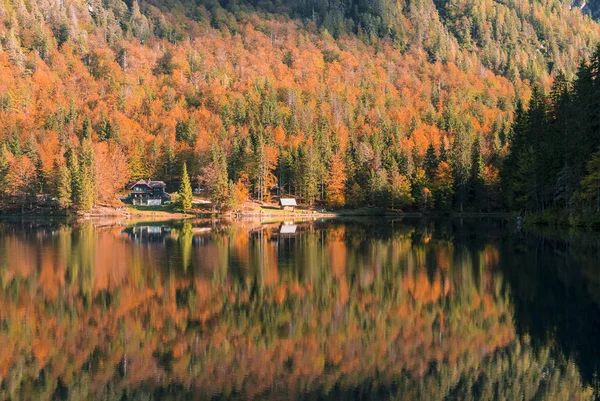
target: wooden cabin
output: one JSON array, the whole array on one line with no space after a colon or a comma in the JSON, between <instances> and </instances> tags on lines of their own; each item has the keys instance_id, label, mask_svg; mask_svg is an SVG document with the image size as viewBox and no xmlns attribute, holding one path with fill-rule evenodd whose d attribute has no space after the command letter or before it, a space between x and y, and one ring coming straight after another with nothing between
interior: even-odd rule
<instances>
[{"instance_id":1,"label":"wooden cabin","mask_svg":"<svg viewBox=\"0 0 600 401\"><path fill-rule=\"evenodd\" d=\"M159 206L170 200L170 196L165 191L166 184L162 181L142 180L138 180L128 184L127 189L130 191L129 196L129 200L135 205Z\"/></svg>"}]
</instances>

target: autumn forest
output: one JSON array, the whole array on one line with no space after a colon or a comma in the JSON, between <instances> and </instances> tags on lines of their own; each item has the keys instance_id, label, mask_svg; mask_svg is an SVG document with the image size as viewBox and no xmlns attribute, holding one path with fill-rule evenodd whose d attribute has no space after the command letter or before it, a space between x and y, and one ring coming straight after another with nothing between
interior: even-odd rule
<instances>
[{"instance_id":1,"label":"autumn forest","mask_svg":"<svg viewBox=\"0 0 600 401\"><path fill-rule=\"evenodd\" d=\"M306 205L321 204L334 208L372 206L404 210L534 211L550 208L595 210L599 193L587 165L598 142L598 109L586 100L599 98L598 55L591 58L600 35L600 26L565 2L545 0L470 1L458 0L372 1L358 0L233 1L5 0L0 3L0 122L0 201L4 210L28 209L35 202L52 201L62 209L88 211L97 205L115 206L128 181L144 178L164 180L170 193L178 190L184 165L193 186L206 189L213 203L222 209L234 208L248 198L265 202L273 196L292 195ZM557 106L570 101L578 119L590 122L576 134L592 146L590 151L575 151L573 168L559 162L542 177L535 172L545 165L523 157L523 153L539 154L538 142L552 142L559 153L558 139L571 138L571 123L551 123ZM541 101L545 111L541 140L523 149L518 139L524 126L532 121ZM568 93L568 101L556 93Z\"/></svg>"}]
</instances>

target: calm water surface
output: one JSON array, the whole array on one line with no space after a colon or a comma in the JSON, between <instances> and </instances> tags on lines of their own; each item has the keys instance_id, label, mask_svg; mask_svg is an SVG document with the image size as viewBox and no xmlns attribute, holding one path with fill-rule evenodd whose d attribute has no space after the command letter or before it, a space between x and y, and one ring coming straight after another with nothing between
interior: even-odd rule
<instances>
[{"instance_id":1,"label":"calm water surface","mask_svg":"<svg viewBox=\"0 0 600 401\"><path fill-rule=\"evenodd\" d=\"M0 400L177 400L200 399L229 400L597 400L600 351L600 240L594 234L563 234L553 231L521 232L503 221L358 220L301 222L281 224L207 222L138 224L134 226L93 223L0 223Z\"/></svg>"}]
</instances>

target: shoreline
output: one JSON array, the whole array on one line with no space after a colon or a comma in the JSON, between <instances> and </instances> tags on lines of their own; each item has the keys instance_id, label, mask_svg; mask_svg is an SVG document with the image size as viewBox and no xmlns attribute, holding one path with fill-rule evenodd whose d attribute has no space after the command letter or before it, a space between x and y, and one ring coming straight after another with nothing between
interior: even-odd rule
<instances>
[{"instance_id":1,"label":"shoreline","mask_svg":"<svg viewBox=\"0 0 600 401\"><path fill-rule=\"evenodd\" d=\"M179 211L160 210L155 209L113 208L101 207L89 213L14 213L0 214L0 221L17 219L22 220L49 219L81 221L102 219L137 220L154 220L158 221L198 219L207 218L245 220L261 220L266 219L273 220L314 219L356 217L391 218L500 218L507 219L515 216L515 212L441 212L437 211L425 212L405 212L368 208L346 209L331 211L321 211L301 209L292 212L281 210L229 212L194 211L186 213Z\"/></svg>"}]
</instances>

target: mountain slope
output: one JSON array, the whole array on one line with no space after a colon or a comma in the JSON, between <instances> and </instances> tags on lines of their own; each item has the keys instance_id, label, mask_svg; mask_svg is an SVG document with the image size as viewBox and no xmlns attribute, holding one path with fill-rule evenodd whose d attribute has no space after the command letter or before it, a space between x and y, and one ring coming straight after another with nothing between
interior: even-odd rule
<instances>
[{"instance_id":1,"label":"mountain slope","mask_svg":"<svg viewBox=\"0 0 600 401\"><path fill-rule=\"evenodd\" d=\"M389 0L340 0L324 1L320 0L282 1L201 1L180 2L152 2L157 5L166 4L165 9L181 8L190 17L201 21L205 15L204 10L208 10L214 25L228 25L227 19L214 16L224 14L224 9L231 11L237 16L256 10L272 13L282 13L309 21L327 30L336 38L345 34L356 34L368 43L374 43L380 38L390 39L400 51L414 46L427 50L430 61L452 61L459 64L464 52L477 54L483 65L498 74L508 76L513 79L521 77L531 80L545 79L553 71L561 70L569 75L575 71L578 63L589 56L589 49L595 45L598 39L598 26L576 8L572 11L570 3L557 1L521 0L502 1L428 0L407 1Z\"/></svg>"},{"instance_id":2,"label":"mountain slope","mask_svg":"<svg viewBox=\"0 0 600 401\"><path fill-rule=\"evenodd\" d=\"M40 193L53 195L64 208L87 209L94 204L112 204L126 180L153 177L176 185L181 165L186 161L192 176L218 200L234 196L230 186L216 185L214 180L229 180L263 200L276 191L290 193L307 203L323 201L333 205L371 205L430 208L469 207L480 210L499 207L497 170L508 136L516 95L529 96L528 75L546 85L553 61L571 75L579 59L598 36L598 25L576 12L568 13L563 5L535 3L469 6L426 2L327 3L288 2L284 3L195 2L49 1L35 2L5 0L0 6L2 45L0 95L0 174L5 208L26 206L26 200ZM478 24L494 33L489 41L472 26L470 38L458 35L457 21L473 20L490 8L496 10ZM503 18L501 10L515 17L509 22L490 27L489 21ZM545 52L535 52L542 38L552 44ZM502 47L513 40L514 46L503 52ZM526 20L538 25L533 34Z\"/></svg>"}]
</instances>

